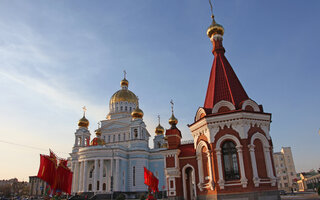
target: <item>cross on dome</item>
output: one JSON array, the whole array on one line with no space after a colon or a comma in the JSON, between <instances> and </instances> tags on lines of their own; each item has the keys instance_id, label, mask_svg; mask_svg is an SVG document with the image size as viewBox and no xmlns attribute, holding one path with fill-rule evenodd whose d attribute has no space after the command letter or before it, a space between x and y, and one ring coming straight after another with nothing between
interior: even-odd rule
<instances>
[{"instance_id":1,"label":"cross on dome","mask_svg":"<svg viewBox=\"0 0 320 200\"><path fill-rule=\"evenodd\" d=\"M82 107L83 111L83 116L85 116L86 110L87 112L86 106L84 106Z\"/></svg>"}]
</instances>

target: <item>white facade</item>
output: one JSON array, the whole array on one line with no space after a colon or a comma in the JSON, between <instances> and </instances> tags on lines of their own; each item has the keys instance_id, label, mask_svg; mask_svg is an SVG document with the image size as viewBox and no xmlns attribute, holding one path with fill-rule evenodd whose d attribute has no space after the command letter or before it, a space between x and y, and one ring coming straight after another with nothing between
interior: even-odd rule
<instances>
[{"instance_id":1,"label":"white facade","mask_svg":"<svg viewBox=\"0 0 320 200\"><path fill-rule=\"evenodd\" d=\"M147 191L147 187L144 183L144 167L149 168L159 180L159 190L166 188L164 174L164 164L163 157L160 152L163 148L158 148L150 149L148 143L150 135L142 118L143 117L132 117L131 112L138 107L138 100L134 94L128 90L127 84L124 88L122 84L122 88L113 95L109 105L110 111L106 119L101 120L100 134L96 138L105 143L87 145L89 144L86 142L91 135L87 127L79 126L75 133L75 143L72 151L70 160L73 176L72 193L93 192L96 194L101 193L122 192L142 192ZM157 137L157 141L165 139Z\"/></svg>"}]
</instances>

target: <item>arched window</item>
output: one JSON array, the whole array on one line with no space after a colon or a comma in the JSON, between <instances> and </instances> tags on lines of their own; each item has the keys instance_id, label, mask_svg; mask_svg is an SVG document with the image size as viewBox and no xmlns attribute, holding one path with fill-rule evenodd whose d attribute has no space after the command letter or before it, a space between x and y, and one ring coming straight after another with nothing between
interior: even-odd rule
<instances>
[{"instance_id":1,"label":"arched window","mask_svg":"<svg viewBox=\"0 0 320 200\"><path fill-rule=\"evenodd\" d=\"M239 169L238 164L237 150L234 143L230 141L226 141L222 146L222 151L224 168L225 180L235 180L240 179Z\"/></svg>"}]
</instances>

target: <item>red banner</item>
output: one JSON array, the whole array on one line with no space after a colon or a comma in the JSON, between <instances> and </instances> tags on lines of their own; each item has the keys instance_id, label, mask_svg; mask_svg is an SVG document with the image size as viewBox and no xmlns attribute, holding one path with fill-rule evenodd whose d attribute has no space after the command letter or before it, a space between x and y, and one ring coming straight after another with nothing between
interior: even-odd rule
<instances>
[{"instance_id":1,"label":"red banner","mask_svg":"<svg viewBox=\"0 0 320 200\"><path fill-rule=\"evenodd\" d=\"M57 158L55 154L50 150L50 156L44 155L40 155L40 165L37 177L38 177L48 183L53 190L56 191L62 191L69 194L71 193L72 179L73 174L67 166L67 160L63 159L59 159L59 164L57 167Z\"/></svg>"},{"instance_id":2,"label":"red banner","mask_svg":"<svg viewBox=\"0 0 320 200\"><path fill-rule=\"evenodd\" d=\"M148 186L149 186L152 191L155 192L155 191L159 192L158 188L159 180L154 176L152 172L148 170L144 167L144 177L145 181L144 183Z\"/></svg>"}]
</instances>

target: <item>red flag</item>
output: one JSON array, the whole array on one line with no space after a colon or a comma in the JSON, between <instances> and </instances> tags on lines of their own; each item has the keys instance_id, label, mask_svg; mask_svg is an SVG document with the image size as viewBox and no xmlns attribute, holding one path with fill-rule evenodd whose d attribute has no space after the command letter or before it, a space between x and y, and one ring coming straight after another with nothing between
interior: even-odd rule
<instances>
[{"instance_id":1,"label":"red flag","mask_svg":"<svg viewBox=\"0 0 320 200\"><path fill-rule=\"evenodd\" d=\"M60 160L59 161L59 165L56 171L56 181L54 187L56 190L60 190L69 194L71 193L72 180L72 176L73 174L67 166L67 160L62 159Z\"/></svg>"},{"instance_id":2,"label":"red flag","mask_svg":"<svg viewBox=\"0 0 320 200\"><path fill-rule=\"evenodd\" d=\"M55 181L56 171L56 161L53 157L44 155L40 155L40 165L37 177L38 177L46 182L50 185L53 185Z\"/></svg>"},{"instance_id":3,"label":"red flag","mask_svg":"<svg viewBox=\"0 0 320 200\"><path fill-rule=\"evenodd\" d=\"M145 182L144 182L148 187L149 185L150 189L154 191L154 192L157 191L157 192L159 191L158 188L159 180L154 176L152 172L148 170L144 167L144 176Z\"/></svg>"}]
</instances>

